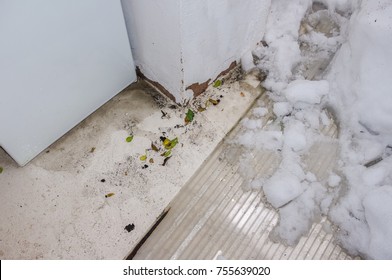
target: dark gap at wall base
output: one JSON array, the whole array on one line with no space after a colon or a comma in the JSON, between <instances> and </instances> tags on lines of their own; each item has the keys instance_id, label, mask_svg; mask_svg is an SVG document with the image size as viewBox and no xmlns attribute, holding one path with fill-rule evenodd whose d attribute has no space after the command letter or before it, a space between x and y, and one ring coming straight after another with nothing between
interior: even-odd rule
<instances>
[{"instance_id":1,"label":"dark gap at wall base","mask_svg":"<svg viewBox=\"0 0 392 280\"><path fill-rule=\"evenodd\" d=\"M163 86L158 82L152 80L146 77L141 71L139 67L136 67L136 72L137 76L151 84L151 85L155 87L162 93L173 101L176 102L175 99L175 97Z\"/></svg>"}]
</instances>

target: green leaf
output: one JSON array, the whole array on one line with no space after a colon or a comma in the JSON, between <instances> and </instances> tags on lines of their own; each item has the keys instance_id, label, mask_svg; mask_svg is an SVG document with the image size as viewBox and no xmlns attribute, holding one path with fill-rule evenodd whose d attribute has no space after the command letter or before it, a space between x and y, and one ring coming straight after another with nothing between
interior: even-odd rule
<instances>
[{"instance_id":1,"label":"green leaf","mask_svg":"<svg viewBox=\"0 0 392 280\"><path fill-rule=\"evenodd\" d=\"M161 156L166 157L172 156L171 155L171 150L169 150L161 154Z\"/></svg>"},{"instance_id":2,"label":"green leaf","mask_svg":"<svg viewBox=\"0 0 392 280\"><path fill-rule=\"evenodd\" d=\"M222 85L222 81L220 80L216 80L213 85L213 87L217 88L221 86Z\"/></svg>"},{"instance_id":3,"label":"green leaf","mask_svg":"<svg viewBox=\"0 0 392 280\"><path fill-rule=\"evenodd\" d=\"M178 143L178 138L174 138L173 140L166 139L163 144L164 144L164 147L168 150L173 149Z\"/></svg>"},{"instance_id":4,"label":"green leaf","mask_svg":"<svg viewBox=\"0 0 392 280\"><path fill-rule=\"evenodd\" d=\"M147 159L147 155L143 155L141 156L140 157L141 162L142 161L146 161Z\"/></svg>"},{"instance_id":5,"label":"green leaf","mask_svg":"<svg viewBox=\"0 0 392 280\"><path fill-rule=\"evenodd\" d=\"M190 109L189 108L187 114L186 112L185 123L187 124L193 121L194 117L194 112Z\"/></svg>"},{"instance_id":6,"label":"green leaf","mask_svg":"<svg viewBox=\"0 0 392 280\"><path fill-rule=\"evenodd\" d=\"M3 171L3 167L0 166L0 175Z\"/></svg>"},{"instance_id":7,"label":"green leaf","mask_svg":"<svg viewBox=\"0 0 392 280\"><path fill-rule=\"evenodd\" d=\"M126 139L126 143L127 141L128 143L132 141L134 137L132 134L130 137L129 135Z\"/></svg>"}]
</instances>

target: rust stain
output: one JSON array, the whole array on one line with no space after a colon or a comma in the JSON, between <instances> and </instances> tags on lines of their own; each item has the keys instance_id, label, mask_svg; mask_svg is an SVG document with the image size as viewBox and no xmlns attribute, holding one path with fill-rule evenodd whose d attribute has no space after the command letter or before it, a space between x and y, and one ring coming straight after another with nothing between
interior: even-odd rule
<instances>
[{"instance_id":1,"label":"rust stain","mask_svg":"<svg viewBox=\"0 0 392 280\"><path fill-rule=\"evenodd\" d=\"M204 92L207 88L209 83L211 80L212 79L209 79L203 83L199 84L200 83L195 83L187 87L186 90L192 90L194 93L194 97L198 96L199 95Z\"/></svg>"},{"instance_id":2,"label":"rust stain","mask_svg":"<svg viewBox=\"0 0 392 280\"><path fill-rule=\"evenodd\" d=\"M145 76L141 71L139 67L136 67L136 72L139 77L144 80L145 80L153 86L155 87L165 95L175 102L176 102L175 97L163 86L158 82L150 79ZM195 97L201 94L206 90L208 86L212 79L208 79L208 80L202 83L195 83L190 85L186 87L186 90L192 90L194 94L194 98ZM213 81L213 82L220 78L221 77L227 74L233 69L236 67L237 63L236 61L233 61L228 68L220 73Z\"/></svg>"},{"instance_id":3,"label":"rust stain","mask_svg":"<svg viewBox=\"0 0 392 280\"><path fill-rule=\"evenodd\" d=\"M237 63L236 61L233 61L227 69L223 71L218 75L214 81L215 81L219 78L227 74L233 69L236 67Z\"/></svg>"},{"instance_id":4,"label":"rust stain","mask_svg":"<svg viewBox=\"0 0 392 280\"><path fill-rule=\"evenodd\" d=\"M194 92L194 97L198 96L206 90L211 80L212 79L208 79L208 80L202 83L195 83L187 87L186 90L190 89L191 90ZM225 75L230 72L230 71L236 67L237 63L236 61L233 61L228 68L220 73L213 81L213 82L217 80L219 78Z\"/></svg>"}]
</instances>

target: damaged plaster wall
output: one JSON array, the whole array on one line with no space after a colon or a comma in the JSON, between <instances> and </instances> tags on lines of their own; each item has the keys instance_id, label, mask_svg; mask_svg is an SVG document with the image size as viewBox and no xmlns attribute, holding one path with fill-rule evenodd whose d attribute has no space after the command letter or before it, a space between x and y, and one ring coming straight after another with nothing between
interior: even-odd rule
<instances>
[{"instance_id":1,"label":"damaged plaster wall","mask_svg":"<svg viewBox=\"0 0 392 280\"><path fill-rule=\"evenodd\" d=\"M143 75L150 80L157 82L173 95L176 102L181 103L183 88L182 82L183 78L181 58L180 17L180 0L122 0L123 10L134 60L135 64Z\"/></svg>"},{"instance_id":2,"label":"damaged plaster wall","mask_svg":"<svg viewBox=\"0 0 392 280\"><path fill-rule=\"evenodd\" d=\"M127 27L135 63L147 79L157 82L166 90L166 94L180 104L184 104L193 97L198 94L222 72L233 66L233 62L238 61L244 53L250 51L263 37L270 6L272 0L245 0L241 1L233 0L201 0L197 1L187 0L122 0Z\"/></svg>"},{"instance_id":3,"label":"damaged plaster wall","mask_svg":"<svg viewBox=\"0 0 392 280\"><path fill-rule=\"evenodd\" d=\"M197 1L187 0L183 0L182 5L181 22L183 62L185 87L195 83L203 83L209 79L213 80L223 71L229 68L233 61L238 61L244 53L249 51L255 47L258 42L262 40L265 30L266 22L270 6L270 0L245 0L241 1L235 0L201 0Z\"/></svg>"}]
</instances>

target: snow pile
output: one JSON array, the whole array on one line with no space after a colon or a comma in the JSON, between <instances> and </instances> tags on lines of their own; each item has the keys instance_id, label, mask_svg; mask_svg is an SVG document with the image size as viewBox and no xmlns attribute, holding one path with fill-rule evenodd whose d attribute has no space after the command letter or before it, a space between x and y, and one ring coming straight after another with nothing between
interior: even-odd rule
<instances>
[{"instance_id":1,"label":"snow pile","mask_svg":"<svg viewBox=\"0 0 392 280\"><path fill-rule=\"evenodd\" d=\"M392 139L392 91L387 79L392 76L392 0L375 1L335 0L312 1L308 0L274 0L270 11L264 45L253 51L256 66L269 75L263 85L270 91L269 96L274 102L270 113L264 106L254 109L252 120L244 120L243 125L246 130L237 142L247 148L277 151L281 156L282 160L276 171L269 178L256 173L249 186L263 188L267 200L274 207L279 209L280 221L270 236L293 246L302 235L306 235L312 224L325 214L333 223L338 240L351 254L359 254L365 258L392 259L392 242L388 238L392 233ZM306 171L309 167L304 159L314 143L324 139L322 128L331 124L326 108L335 114L340 126L340 160L325 178ZM273 121L267 124L256 120L269 114L274 113ZM252 63L248 54L244 65L251 69Z\"/></svg>"},{"instance_id":2,"label":"snow pile","mask_svg":"<svg viewBox=\"0 0 392 280\"><path fill-rule=\"evenodd\" d=\"M334 60L327 78L331 83L331 102L335 107L342 126L341 139L343 164L342 168L348 181L347 193L339 200L337 205L332 209L330 215L333 221L338 225L341 232L340 238L347 249L353 253L359 253L369 258L382 259L392 259L392 243L389 238L392 232L392 159L390 158L392 141L392 93L389 80L392 75L392 1L363 1L360 10L351 17L349 38L348 42L344 44Z\"/></svg>"},{"instance_id":3,"label":"snow pile","mask_svg":"<svg viewBox=\"0 0 392 280\"><path fill-rule=\"evenodd\" d=\"M311 0L283 1L272 1L271 8L266 28L267 32L265 36L265 40L268 48L261 47L253 51L255 55L262 58L263 68L268 73L268 77L265 83L267 87L279 91L283 89L291 77L293 68L301 59L301 55L298 43L298 28L300 23L311 3Z\"/></svg>"},{"instance_id":4,"label":"snow pile","mask_svg":"<svg viewBox=\"0 0 392 280\"><path fill-rule=\"evenodd\" d=\"M391 65L392 59L392 25L391 20L392 8L391 1L364 1L360 11L352 16L350 27L349 41L343 45L334 62L329 79L334 82L333 98L336 105L342 113L339 117L345 123L353 127L357 127L360 124L373 134L388 133L392 135L392 112L391 107L392 101L391 86L387 82L392 75L392 69Z\"/></svg>"},{"instance_id":5,"label":"snow pile","mask_svg":"<svg viewBox=\"0 0 392 280\"><path fill-rule=\"evenodd\" d=\"M269 95L274 102L272 109L274 116L272 123L262 124L262 128L258 130L254 126L252 131L247 130L238 140L239 144L247 148L265 149L278 151L282 159L276 171L269 178L262 174L256 174L254 179L249 184L252 188L259 187L263 189L267 201L275 208L279 208L280 220L272 235L277 239L294 246L301 236L307 234L313 222L320 218L322 214L327 214L329 205L333 200L335 192L328 192L327 187L317 182L317 177L310 172L306 171L306 164L303 159L313 145L320 137L322 126L330 124L330 119L326 114L323 106L329 91L329 82L325 80L311 81L306 79L313 64L319 67L319 59L330 61L331 55L337 49L343 40L340 32L335 32L336 26L335 22L341 23L345 20L334 12L329 12L324 5L317 3L322 8L315 7L312 1L305 0L293 1L278 0L272 2L271 12L267 25L267 32L264 45L256 49L253 54L260 59L256 65L269 75L263 85L271 91ZM267 130L270 135L274 132L279 136L279 141L272 141L261 134ZM329 26L321 26L323 22L320 18L330 21ZM299 30L308 28L300 34ZM250 128L245 123L244 128Z\"/></svg>"}]
</instances>

